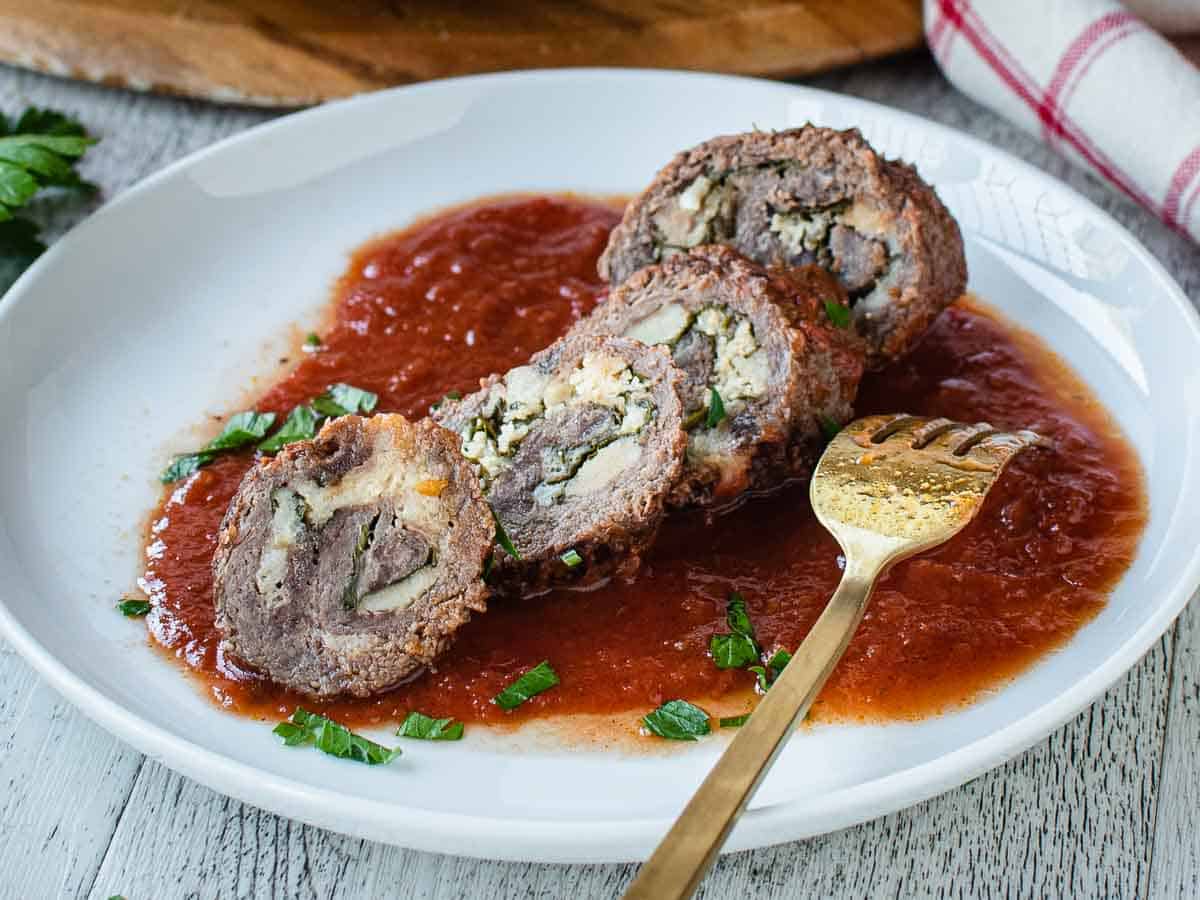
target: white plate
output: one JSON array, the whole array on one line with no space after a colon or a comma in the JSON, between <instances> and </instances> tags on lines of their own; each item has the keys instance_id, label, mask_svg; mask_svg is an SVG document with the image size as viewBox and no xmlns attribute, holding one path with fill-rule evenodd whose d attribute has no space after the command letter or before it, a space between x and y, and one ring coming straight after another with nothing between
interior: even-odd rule
<instances>
[{"instance_id":1,"label":"white plate","mask_svg":"<svg viewBox=\"0 0 1200 900\"><path fill-rule=\"evenodd\" d=\"M1104 611L1069 643L1006 688L963 711L914 724L822 727L794 737L725 849L755 847L835 829L895 810L959 784L1030 746L1093 700L1147 650L1181 609L1200 579L1196 542L1200 434L1200 331L1193 308L1157 263L1112 220L1069 189L1005 154L939 125L861 101L773 82L662 72L562 71L469 78L394 90L304 112L249 131L180 162L109 204L53 247L0 302L0 631L53 685L93 719L156 759L217 790L285 815L363 837L456 854L548 861L627 860L645 856L722 748L716 738L665 756L636 757L558 748L530 740L517 749L476 729L459 745L405 743L403 760L383 770L279 748L266 725L222 713L144 643L143 631L114 612L112 603L139 573L139 524L159 494L155 475L204 414L236 408L252 371L266 375L290 323L311 323L353 247L424 212L484 194L518 190L636 192L675 151L717 134L804 123L859 127L880 150L914 161L953 211L966 234L972 289L1051 342L1104 399L1136 446L1148 472L1151 516L1139 555Z\"/></svg>"}]
</instances>

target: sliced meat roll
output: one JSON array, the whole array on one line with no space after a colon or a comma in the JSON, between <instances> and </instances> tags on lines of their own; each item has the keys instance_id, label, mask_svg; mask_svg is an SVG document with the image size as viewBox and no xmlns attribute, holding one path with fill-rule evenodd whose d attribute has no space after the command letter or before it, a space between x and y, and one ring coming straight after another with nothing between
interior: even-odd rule
<instances>
[{"instance_id":1,"label":"sliced meat roll","mask_svg":"<svg viewBox=\"0 0 1200 900\"><path fill-rule=\"evenodd\" d=\"M683 432L679 374L665 351L635 341L611 337L580 337L561 340L535 355L529 363L481 382L481 390L459 401L447 402L434 414L438 421L459 434L462 453L478 470L485 495L519 559L497 547L489 583L504 595L531 595L561 585L587 586L600 582L616 572L631 572L639 565L641 553L651 544L664 515L666 498L681 472L686 439Z\"/></svg>"},{"instance_id":2,"label":"sliced meat roll","mask_svg":"<svg viewBox=\"0 0 1200 900\"><path fill-rule=\"evenodd\" d=\"M933 191L908 164L879 157L856 130L840 131L810 126L778 132L755 132L716 138L676 156L641 195L629 204L599 263L600 273L615 286L643 267L690 248L707 243L728 244L764 266L817 264L836 275L853 302L856 327L869 343L869 366L878 368L912 348L939 312L963 294L967 272L959 227Z\"/></svg>"},{"instance_id":3,"label":"sliced meat roll","mask_svg":"<svg viewBox=\"0 0 1200 900\"><path fill-rule=\"evenodd\" d=\"M793 478L807 478L823 443L823 431L848 421L862 371L863 345L853 332L831 325L825 307L826 301L845 309L845 295L830 276L813 266L794 275L771 274L728 248L709 245L639 270L574 327L572 334L614 334L668 347L684 376L685 425L689 436L685 470L670 499L673 505L721 505L748 490L770 490Z\"/></svg>"},{"instance_id":4,"label":"sliced meat roll","mask_svg":"<svg viewBox=\"0 0 1200 900\"><path fill-rule=\"evenodd\" d=\"M364 419L350 415L330 421L313 440L293 444L247 473L223 520L214 561L216 620L228 652L282 684L309 695L370 695L401 683L442 654L471 613L486 610L485 561L491 550L495 526L472 469L459 454L457 436L426 420L413 424L397 414Z\"/></svg>"}]
</instances>

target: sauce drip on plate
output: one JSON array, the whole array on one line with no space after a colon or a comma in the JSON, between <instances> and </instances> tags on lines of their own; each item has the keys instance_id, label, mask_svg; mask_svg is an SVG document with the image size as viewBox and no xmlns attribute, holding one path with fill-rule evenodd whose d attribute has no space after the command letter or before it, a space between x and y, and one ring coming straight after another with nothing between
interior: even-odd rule
<instances>
[{"instance_id":1,"label":"sauce drip on plate","mask_svg":"<svg viewBox=\"0 0 1200 900\"><path fill-rule=\"evenodd\" d=\"M726 595L741 591L764 649L798 646L841 576L837 546L811 515L805 487L792 487L707 522L703 513L671 517L641 573L589 593L560 592L522 603L493 601L491 610L468 624L435 670L375 700L313 704L221 659L213 619L211 561L219 522L252 456L224 457L166 491L151 524L143 585L157 604L148 621L154 639L186 663L219 702L238 712L272 718L300 703L351 724L393 721L410 709L471 722L510 722L565 713L640 714L673 697L710 702L714 712L749 709L753 674L716 669L707 653L711 635L725 630ZM1132 560L1146 517L1141 470L1132 450L1088 389L1036 340L970 299L943 313L915 354L863 382L858 414L898 411L1035 430L1051 439L1054 448L1020 455L1004 474L976 520L948 544L897 566L881 583L859 631L814 709L818 718L918 718L960 703L1002 683L1066 640L1103 607L1106 595ZM469 392L488 373L507 370L549 343L605 296L594 264L619 216L614 207L571 197L509 197L456 208L370 243L355 254L336 290L321 345L260 398L255 407L281 416L339 380L379 393L378 410L420 417L447 391ZM561 685L506 713L489 701L504 685L545 658L558 670Z\"/></svg>"}]
</instances>

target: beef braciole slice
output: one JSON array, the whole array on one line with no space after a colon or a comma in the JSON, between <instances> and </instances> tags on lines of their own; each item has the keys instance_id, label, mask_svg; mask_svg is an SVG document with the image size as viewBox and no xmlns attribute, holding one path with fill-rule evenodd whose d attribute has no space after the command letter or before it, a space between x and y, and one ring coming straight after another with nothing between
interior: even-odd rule
<instances>
[{"instance_id":1,"label":"beef braciole slice","mask_svg":"<svg viewBox=\"0 0 1200 900\"><path fill-rule=\"evenodd\" d=\"M413 423L396 414L365 419L350 415L332 420L311 440L293 444L248 471L223 520L214 561L216 621L227 651L280 683L312 696L370 695L393 686L415 674L445 650L472 612L486 610L485 560L490 552L495 527L473 471L459 453L457 436L427 420Z\"/></svg>"},{"instance_id":2,"label":"beef braciole slice","mask_svg":"<svg viewBox=\"0 0 1200 900\"><path fill-rule=\"evenodd\" d=\"M681 473L686 438L682 428L681 377L665 350L627 339L611 337L579 337L559 341L532 357L528 364L482 381L480 391L458 401L447 401L433 416L459 434L462 454L476 467L487 499L518 557L498 546L489 583L504 595L527 596L558 586L591 586L618 572L633 572L656 534L664 514L667 496Z\"/></svg>"},{"instance_id":3,"label":"beef braciole slice","mask_svg":"<svg viewBox=\"0 0 1200 900\"><path fill-rule=\"evenodd\" d=\"M844 310L846 298L834 279L818 268L771 274L727 247L707 245L640 270L616 288L604 302L574 326L571 334L616 334L667 347L684 375L683 401L689 438L684 473L671 496L672 505L723 505L748 490L769 490L793 478L807 478L823 443L823 431L849 420L863 365L863 342L849 330L831 325L825 306L826 300Z\"/></svg>"},{"instance_id":4,"label":"beef braciole slice","mask_svg":"<svg viewBox=\"0 0 1200 900\"><path fill-rule=\"evenodd\" d=\"M676 156L627 208L598 264L601 275L615 285L645 266L692 247L712 243L728 244L764 266L817 264L836 275L853 302L856 327L869 343L869 367L878 368L912 348L941 310L958 298L966 287L966 266L959 227L936 195L910 165L878 156L856 130L840 131L808 125L801 128L718 137Z\"/></svg>"}]
</instances>

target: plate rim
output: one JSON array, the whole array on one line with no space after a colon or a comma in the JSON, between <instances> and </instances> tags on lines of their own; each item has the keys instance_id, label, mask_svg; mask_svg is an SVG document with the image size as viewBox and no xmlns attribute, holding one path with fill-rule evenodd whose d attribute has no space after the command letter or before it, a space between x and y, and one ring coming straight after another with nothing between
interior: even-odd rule
<instances>
[{"instance_id":1,"label":"plate rim","mask_svg":"<svg viewBox=\"0 0 1200 900\"><path fill-rule=\"evenodd\" d=\"M131 712L69 669L18 622L0 595L0 633L53 688L91 720L147 756L216 791L267 810L323 828L420 850L483 858L540 862L624 862L644 859L672 822L665 818L568 820L503 818L422 810L406 822L403 805L357 797L350 800L335 791L255 768L169 732ZM1137 663L1169 627L1200 588L1200 555L1193 555L1154 614L1115 649L1107 660L1068 688L1000 730L926 763L824 795L814 804L791 800L745 812L722 852L764 847L825 833L895 812L956 787L1018 755L1077 715ZM674 79L694 87L705 82L734 82L886 114L967 145L1048 184L1109 227L1145 267L1189 324L1193 339L1200 345L1200 314L1157 258L1124 225L1069 185L1007 151L950 126L873 101L814 88L751 77L688 71L597 67L515 71L442 79L366 93L281 116L224 138L187 155L117 195L71 229L25 271L0 300L0 319L4 318L47 270L70 252L80 233L103 225L106 214L230 146L359 105L387 103L392 96L441 90L450 85L556 81L582 77L617 80Z\"/></svg>"}]
</instances>

